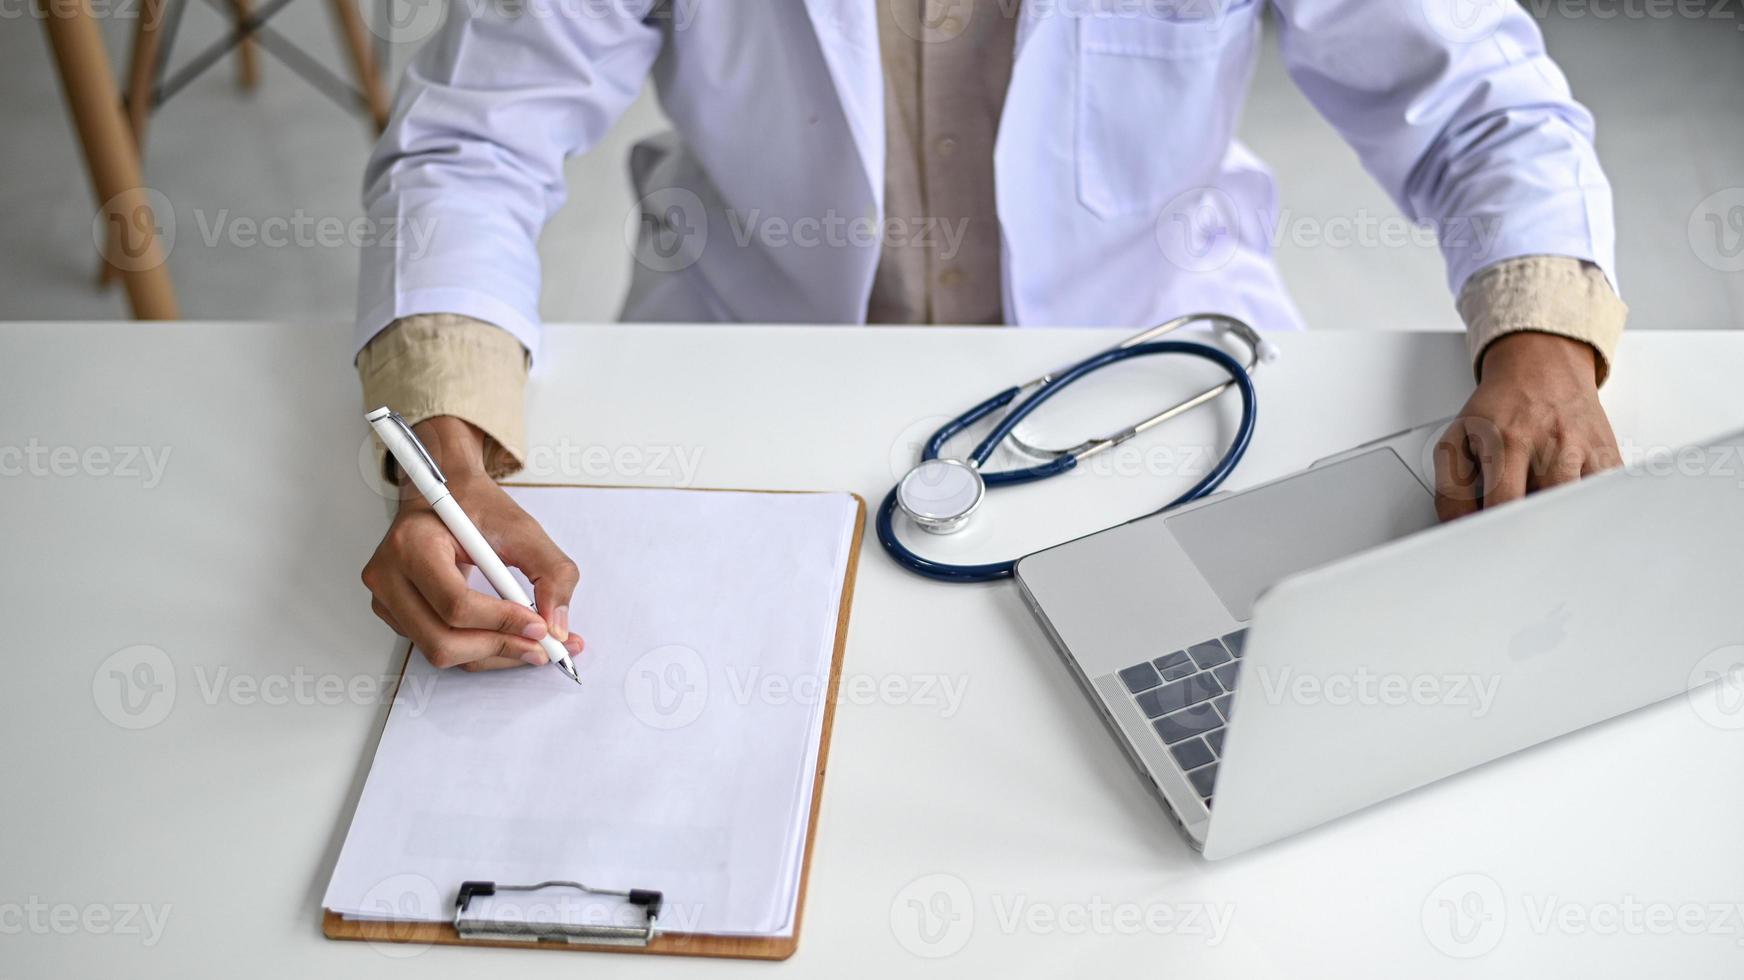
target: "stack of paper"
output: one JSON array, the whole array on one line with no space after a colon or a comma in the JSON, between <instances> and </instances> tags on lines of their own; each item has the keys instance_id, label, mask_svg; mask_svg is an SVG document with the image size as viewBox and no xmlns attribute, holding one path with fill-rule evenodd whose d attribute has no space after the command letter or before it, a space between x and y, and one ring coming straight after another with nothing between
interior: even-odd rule
<instances>
[{"instance_id":1,"label":"stack of paper","mask_svg":"<svg viewBox=\"0 0 1744 980\"><path fill-rule=\"evenodd\" d=\"M580 566L582 579L571 606L571 624L588 645L577 662L582 688L549 666L482 673L434 670L420 653L411 657L323 904L348 918L419 922L450 921L457 887L465 879L517 884L572 878L595 888L659 890L665 894L662 932L783 938L794 932L831 662L859 503L851 495L512 487L511 494ZM637 921L610 899L586 901L577 892L549 890L528 895L503 893L468 911L496 919L577 925Z\"/></svg>"}]
</instances>

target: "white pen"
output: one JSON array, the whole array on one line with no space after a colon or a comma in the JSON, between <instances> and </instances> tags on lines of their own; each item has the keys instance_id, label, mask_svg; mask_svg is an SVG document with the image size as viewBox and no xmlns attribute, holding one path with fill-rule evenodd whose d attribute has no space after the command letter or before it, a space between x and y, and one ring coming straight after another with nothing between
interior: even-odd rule
<instances>
[{"instance_id":1,"label":"white pen","mask_svg":"<svg viewBox=\"0 0 1744 980\"><path fill-rule=\"evenodd\" d=\"M425 498L489 583L502 598L538 610L448 490L445 477L427 450L401 416L386 406L367 413L366 419L392 455L401 470ZM551 662L579 685L580 679L565 646L548 631L540 643Z\"/></svg>"}]
</instances>

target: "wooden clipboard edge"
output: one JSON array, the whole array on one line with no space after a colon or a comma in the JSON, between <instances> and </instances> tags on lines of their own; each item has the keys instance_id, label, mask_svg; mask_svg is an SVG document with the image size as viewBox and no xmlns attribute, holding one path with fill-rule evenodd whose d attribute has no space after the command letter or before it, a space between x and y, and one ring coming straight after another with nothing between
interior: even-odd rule
<instances>
[{"instance_id":1,"label":"wooden clipboard edge","mask_svg":"<svg viewBox=\"0 0 1744 980\"><path fill-rule=\"evenodd\" d=\"M834 719L845 656L845 647L867 512L865 499L850 492L857 509L841 598L838 605L837 626L825 701L811 805L792 934L786 937L758 938L662 933L646 947L462 939L452 923L407 923L348 919L324 907L321 932L330 940L381 942L407 946L435 945L651 954L784 961L797 950L802 926ZM720 488L605 487L593 485L514 483L503 486L560 489L677 489L689 492L832 493L837 491L771 490L738 490ZM408 643L395 691L396 695L413 648Z\"/></svg>"}]
</instances>

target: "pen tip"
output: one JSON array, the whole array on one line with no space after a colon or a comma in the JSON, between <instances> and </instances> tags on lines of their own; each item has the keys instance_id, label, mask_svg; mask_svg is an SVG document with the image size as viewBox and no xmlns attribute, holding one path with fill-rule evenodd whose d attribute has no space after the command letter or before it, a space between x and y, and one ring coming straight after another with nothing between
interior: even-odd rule
<instances>
[{"instance_id":1,"label":"pen tip","mask_svg":"<svg viewBox=\"0 0 1744 980\"><path fill-rule=\"evenodd\" d=\"M575 669L572 664L565 662L559 662L558 665L560 670L568 676L571 680L575 681L578 685L582 683Z\"/></svg>"}]
</instances>

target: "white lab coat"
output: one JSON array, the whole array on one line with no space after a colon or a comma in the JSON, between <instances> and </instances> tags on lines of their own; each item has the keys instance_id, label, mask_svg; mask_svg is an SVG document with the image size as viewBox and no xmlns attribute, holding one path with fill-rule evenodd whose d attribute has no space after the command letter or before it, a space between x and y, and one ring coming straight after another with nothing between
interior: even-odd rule
<instances>
[{"instance_id":1,"label":"white lab coat","mask_svg":"<svg viewBox=\"0 0 1744 980\"><path fill-rule=\"evenodd\" d=\"M357 346L396 318L422 312L464 313L505 327L536 353L539 333L537 235L564 199L563 158L591 149L651 76L674 131L636 147L630 165L642 212L625 218L638 257L625 320L862 323L878 259L886 142L876 0L681 0L650 12L646 0L525 0L514 16L487 0L461 0L409 69L365 181L368 214L392 232L363 254ZM1263 0L1023 0L1014 67L994 155L1006 318L1015 324L1144 326L1195 309L1234 313L1262 328L1295 328L1299 320L1269 255L1277 208L1270 172L1232 136L1259 45ZM1511 255L1561 254L1596 262L1614 281L1611 193L1592 146L1593 122L1545 51L1536 25L1512 3L1463 0L1272 0L1287 71L1408 217L1441 223L1449 286L1456 291L1474 271ZM544 274L588 277L588 268L559 268Z\"/></svg>"}]
</instances>

